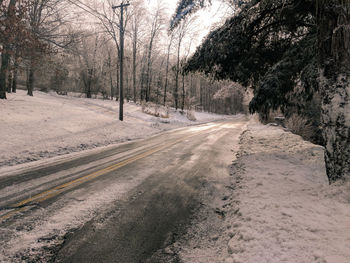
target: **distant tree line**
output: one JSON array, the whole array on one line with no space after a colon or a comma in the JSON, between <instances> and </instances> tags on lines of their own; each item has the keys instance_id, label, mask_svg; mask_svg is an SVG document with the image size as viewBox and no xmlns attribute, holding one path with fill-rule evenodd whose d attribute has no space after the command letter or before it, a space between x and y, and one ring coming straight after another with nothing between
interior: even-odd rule
<instances>
[{"instance_id":1,"label":"distant tree line","mask_svg":"<svg viewBox=\"0 0 350 263\"><path fill-rule=\"evenodd\" d=\"M1 10L0 31L1 57L0 86L0 98L5 99L6 93L15 92L18 85L27 89L28 95L33 96L34 88L44 91L53 90L60 94L67 94L67 92L83 92L88 99L98 94L105 98L119 100L119 12L112 9L113 1L63 0L4 0L0 2ZM195 17L181 21L176 29L169 31L169 19L166 14L165 4L160 1L152 10L146 8L143 0L136 0L128 7L125 18L126 36L124 68L124 77L125 97L128 101L149 102L171 106L183 110L196 108L208 111L233 114L242 108L241 90L234 94L235 99L224 99L214 98L214 94L231 83L217 81L197 73L187 75L183 69L189 56L196 30ZM237 102L237 106L225 105Z\"/></svg>"}]
</instances>

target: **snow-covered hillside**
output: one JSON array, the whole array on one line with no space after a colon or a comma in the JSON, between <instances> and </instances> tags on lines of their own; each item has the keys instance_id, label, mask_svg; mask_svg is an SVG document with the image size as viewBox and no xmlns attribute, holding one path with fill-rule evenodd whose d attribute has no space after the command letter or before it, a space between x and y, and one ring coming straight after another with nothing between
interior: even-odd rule
<instances>
[{"instance_id":1,"label":"snow-covered hillside","mask_svg":"<svg viewBox=\"0 0 350 263\"><path fill-rule=\"evenodd\" d=\"M219 115L204 113L195 113L197 121L189 121L186 116L172 110L168 119L162 119L143 113L140 105L126 103L124 109L125 113L124 122L118 120L118 112L119 104L114 101L98 99L89 99L70 96L60 96L55 93L48 93L36 92L34 97L27 96L25 91L20 90L15 94L8 94L8 100L0 100L0 134L1 140L0 167L10 166L80 151L146 137L161 131L226 118Z\"/></svg>"}]
</instances>

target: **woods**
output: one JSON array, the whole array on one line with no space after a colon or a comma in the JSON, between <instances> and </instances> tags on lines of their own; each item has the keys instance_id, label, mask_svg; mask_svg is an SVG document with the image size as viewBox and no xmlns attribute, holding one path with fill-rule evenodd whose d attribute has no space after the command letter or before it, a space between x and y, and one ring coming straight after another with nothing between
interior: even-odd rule
<instances>
[{"instance_id":1,"label":"woods","mask_svg":"<svg viewBox=\"0 0 350 263\"><path fill-rule=\"evenodd\" d=\"M120 56L121 49L120 36L120 10L113 8L115 1L69 0L60 1L54 0L12 0L1 2L2 27L1 38L2 49L1 55L2 63L0 75L1 98L6 99L6 92L16 91L16 86L27 90L28 95L35 96L35 90L48 91L53 90L60 94L71 92L84 93L87 98L99 96L120 101L120 83L124 86L124 98L135 103L153 103L173 107L182 111L195 108L213 111L218 108L213 106L218 103L211 97L228 83L214 82L200 74L185 74L183 68L196 40L195 28L199 24L195 17L179 23L178 29L170 31L171 12L164 1L154 1L151 7L143 0L134 1L124 8L123 25L125 36L123 67L121 67ZM228 110L228 114L234 114Z\"/></svg>"},{"instance_id":2,"label":"woods","mask_svg":"<svg viewBox=\"0 0 350 263\"><path fill-rule=\"evenodd\" d=\"M350 160L349 156L350 146L350 139L349 118L350 114L349 95L349 35L349 9L350 3L346 1L319 1L301 0L277 1L252 0L244 2L230 1L237 10L234 16L226 21L224 25L211 32L187 63L186 71L199 71L209 75L214 75L216 79L229 79L250 87L254 90L254 97L250 104L250 111L259 113L262 119L267 119L271 111L279 110L287 117L296 112L298 115L311 117L310 121L320 122L325 150L325 157L328 177L330 182L349 177ZM200 8L210 1L195 1L181 0L172 21L175 26L183 19ZM316 95L320 97L319 114L310 115L309 107Z\"/></svg>"}]
</instances>

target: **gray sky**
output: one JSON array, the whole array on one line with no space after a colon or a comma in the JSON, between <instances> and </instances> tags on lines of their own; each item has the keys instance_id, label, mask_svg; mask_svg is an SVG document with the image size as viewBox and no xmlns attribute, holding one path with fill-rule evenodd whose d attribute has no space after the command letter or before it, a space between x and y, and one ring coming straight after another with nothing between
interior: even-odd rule
<instances>
[{"instance_id":1,"label":"gray sky","mask_svg":"<svg viewBox=\"0 0 350 263\"><path fill-rule=\"evenodd\" d=\"M198 35L196 40L195 40L191 49L193 52L195 49L195 47L201 44L203 38L208 34L210 30L214 25L223 21L229 16L230 9L224 5L222 1L218 0L213 0L212 5L210 8L203 10L197 11L198 20L197 25L198 23ZM169 15L169 20L174 13L178 0L145 0L145 5L150 8L154 7L158 1L162 1L167 6Z\"/></svg>"}]
</instances>

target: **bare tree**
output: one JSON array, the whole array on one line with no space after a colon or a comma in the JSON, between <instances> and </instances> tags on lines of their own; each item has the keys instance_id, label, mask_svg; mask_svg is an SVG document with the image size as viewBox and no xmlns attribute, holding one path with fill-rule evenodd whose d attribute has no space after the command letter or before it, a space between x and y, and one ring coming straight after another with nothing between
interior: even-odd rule
<instances>
[{"instance_id":1,"label":"bare tree","mask_svg":"<svg viewBox=\"0 0 350 263\"><path fill-rule=\"evenodd\" d=\"M160 31L164 25L164 9L161 2L159 1L155 10L153 14L152 15L151 28L150 32L149 39L147 54L147 61L146 82L147 83L146 90L146 98L145 96L146 101L150 101L151 91L151 80L152 70L151 65L152 67L152 54L154 42L156 37L159 35Z\"/></svg>"},{"instance_id":2,"label":"bare tree","mask_svg":"<svg viewBox=\"0 0 350 263\"><path fill-rule=\"evenodd\" d=\"M191 37L189 44L187 48L186 54L184 56L181 61L181 65L182 71L181 69L182 81L182 103L181 107L182 111L184 111L185 103L186 92L185 89L185 76L186 74L183 68L185 64L190 53L192 43L192 39Z\"/></svg>"},{"instance_id":3,"label":"bare tree","mask_svg":"<svg viewBox=\"0 0 350 263\"><path fill-rule=\"evenodd\" d=\"M33 35L39 40L38 44L32 47L27 53L28 63L28 77L27 88L29 96L33 96L33 92L35 72L35 67L39 60L44 54L48 54L54 47L65 48L71 43L70 35L65 33L62 29L63 25L68 21L68 16L64 16L63 14L67 6L65 1L59 0L31 0L28 13L30 29Z\"/></svg>"},{"instance_id":4,"label":"bare tree","mask_svg":"<svg viewBox=\"0 0 350 263\"><path fill-rule=\"evenodd\" d=\"M107 46L107 61L108 73L110 89L111 97L112 101L115 93L115 92L113 80L113 68L112 63L113 59L113 52L111 47L109 46Z\"/></svg>"},{"instance_id":5,"label":"bare tree","mask_svg":"<svg viewBox=\"0 0 350 263\"><path fill-rule=\"evenodd\" d=\"M119 30L120 32L119 24L120 18L118 12L114 12L112 8L114 5L112 0L103 1L102 3L98 3L93 6L90 1L78 0L67 0L97 20L102 29L104 33L108 34L114 43L116 48L118 58L120 55L120 46L118 41L119 39ZM126 8L126 14L124 18L123 28L126 28L128 23L130 19L130 15ZM117 81L119 84L119 74L117 71ZM118 98L116 95L116 101Z\"/></svg>"},{"instance_id":6,"label":"bare tree","mask_svg":"<svg viewBox=\"0 0 350 263\"><path fill-rule=\"evenodd\" d=\"M139 51L141 32L142 34L142 25L144 18L143 14L147 12L143 6L143 2L139 0L134 2L133 3L131 7L131 24L130 28L132 41L132 79L133 95L133 99L135 103L137 99L137 65L138 67L137 56Z\"/></svg>"},{"instance_id":7,"label":"bare tree","mask_svg":"<svg viewBox=\"0 0 350 263\"><path fill-rule=\"evenodd\" d=\"M165 107L166 103L167 93L168 82L169 64L170 54L171 48L173 44L174 37L174 33L172 32L171 31L167 48L167 50L166 66L165 77L164 91L163 100L163 104Z\"/></svg>"},{"instance_id":8,"label":"bare tree","mask_svg":"<svg viewBox=\"0 0 350 263\"><path fill-rule=\"evenodd\" d=\"M1 1L1 9L3 10L4 14L2 19L4 24L3 26L5 29L2 35L3 36L1 40L3 44L3 50L1 56L0 82L0 99L6 99L6 76L8 68L10 53L11 52L10 47L11 43L10 42L11 36L8 34L4 34L11 31L10 29L11 23L15 22L16 14L16 0L10 0L9 4L7 8L3 6Z\"/></svg>"},{"instance_id":9,"label":"bare tree","mask_svg":"<svg viewBox=\"0 0 350 263\"><path fill-rule=\"evenodd\" d=\"M174 95L175 107L177 111L179 104L179 76L181 68L180 66L181 56L181 49L183 45L183 42L186 36L191 32L193 23L197 17L193 16L195 17L189 17L182 20L177 27L175 32L177 44L176 46L176 50L177 56L176 56L175 77L175 84Z\"/></svg>"}]
</instances>

